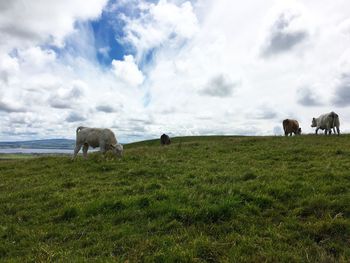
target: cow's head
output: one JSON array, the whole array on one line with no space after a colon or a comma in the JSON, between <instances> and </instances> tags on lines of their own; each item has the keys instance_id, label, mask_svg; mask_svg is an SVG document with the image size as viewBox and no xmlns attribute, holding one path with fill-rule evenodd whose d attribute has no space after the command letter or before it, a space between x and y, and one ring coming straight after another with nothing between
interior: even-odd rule
<instances>
[{"instance_id":1,"label":"cow's head","mask_svg":"<svg viewBox=\"0 0 350 263\"><path fill-rule=\"evenodd\" d=\"M115 145L111 145L112 150L114 154L120 157L123 155L123 146L121 144L117 144Z\"/></svg>"},{"instance_id":2,"label":"cow's head","mask_svg":"<svg viewBox=\"0 0 350 263\"><path fill-rule=\"evenodd\" d=\"M297 133L295 134L301 135L301 128L298 128Z\"/></svg>"},{"instance_id":3,"label":"cow's head","mask_svg":"<svg viewBox=\"0 0 350 263\"><path fill-rule=\"evenodd\" d=\"M313 118L312 121L311 127L316 127L317 125L316 118Z\"/></svg>"}]
</instances>

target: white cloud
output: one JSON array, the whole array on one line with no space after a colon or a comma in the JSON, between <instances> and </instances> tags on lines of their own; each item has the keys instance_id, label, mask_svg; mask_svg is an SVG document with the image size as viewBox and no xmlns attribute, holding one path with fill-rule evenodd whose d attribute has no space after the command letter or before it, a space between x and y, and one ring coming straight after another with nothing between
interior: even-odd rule
<instances>
[{"instance_id":1,"label":"white cloud","mask_svg":"<svg viewBox=\"0 0 350 263\"><path fill-rule=\"evenodd\" d=\"M125 36L123 41L130 43L136 48L139 59L148 51L154 48L157 48L166 43L169 45L173 46L184 40L189 39L198 31L198 22L191 3L187 1L179 5L179 6L166 0L160 0L157 4L142 2L137 6L141 11L140 16L136 18L130 18L126 16L121 16L125 22Z\"/></svg>"},{"instance_id":2,"label":"white cloud","mask_svg":"<svg viewBox=\"0 0 350 263\"><path fill-rule=\"evenodd\" d=\"M9 83L11 77L17 73L19 69L18 62L17 58L13 57L11 57L7 54L1 54L0 52L0 81L2 81L7 84Z\"/></svg>"},{"instance_id":3,"label":"white cloud","mask_svg":"<svg viewBox=\"0 0 350 263\"><path fill-rule=\"evenodd\" d=\"M108 15L119 18L115 26L120 26L116 39L129 54L120 60L114 59L110 65L100 65L96 58L97 54L106 56L113 53L113 47L103 45L96 47L92 28L86 20L97 19L106 1L85 2L81 0L65 2L35 1L29 3L18 0L2 4L0 19L0 110L0 140L12 138L75 137L75 126L113 127L120 142L158 137L164 132L171 135L230 134L262 135L279 134L282 120L286 118L298 119L304 133L312 132L310 126L311 118L332 110L340 115L343 130L350 131L350 125L345 121L350 112L346 100L347 79L341 77L350 74L350 34L347 10L350 6L346 0L277 1L273 0L240 2L227 0L215 1L186 1L178 0L160 1L126 0L109 3ZM51 48L52 44L64 46L67 42L70 48L66 50ZM268 56L260 56L268 50Z\"/></svg>"},{"instance_id":4,"label":"white cloud","mask_svg":"<svg viewBox=\"0 0 350 263\"><path fill-rule=\"evenodd\" d=\"M279 12L275 18L267 32L266 38L262 48L262 54L264 57L268 57L290 51L292 49L297 46L308 38L309 34L308 30L309 29L305 28L306 24L303 20L303 14L296 10L291 9L287 9Z\"/></svg>"},{"instance_id":5,"label":"white cloud","mask_svg":"<svg viewBox=\"0 0 350 263\"><path fill-rule=\"evenodd\" d=\"M128 56L124 56L124 60L122 61L118 60L114 60L112 61L113 71L118 80L132 86L136 86L140 85L144 81L144 77L143 73L139 70L132 55L126 55Z\"/></svg>"},{"instance_id":6,"label":"white cloud","mask_svg":"<svg viewBox=\"0 0 350 263\"><path fill-rule=\"evenodd\" d=\"M74 31L74 23L78 20L84 20L97 18L101 13L102 9L106 4L108 0L97 0L87 2L83 0L70 0L54 1L38 0L29 2L18 0L2 1L0 12L0 48L4 48L7 50L14 48L26 47L40 43L44 41L60 46L64 45L64 37Z\"/></svg>"},{"instance_id":7,"label":"white cloud","mask_svg":"<svg viewBox=\"0 0 350 263\"><path fill-rule=\"evenodd\" d=\"M21 60L22 67L26 67L29 69L43 70L44 68L52 63L54 63L56 59L56 53L52 50L44 50L37 46L34 46L27 49L19 49L18 54L18 56Z\"/></svg>"},{"instance_id":8,"label":"white cloud","mask_svg":"<svg viewBox=\"0 0 350 263\"><path fill-rule=\"evenodd\" d=\"M4 101L0 100L0 111L9 113L14 112L24 112L25 110L24 108L11 102Z\"/></svg>"},{"instance_id":9,"label":"white cloud","mask_svg":"<svg viewBox=\"0 0 350 263\"><path fill-rule=\"evenodd\" d=\"M153 111L167 112L171 109L170 118L175 122L181 122L186 127L192 127L195 131L209 124L196 118L197 113L211 112L210 125L218 126L217 120L225 116L226 121L221 127L229 133L234 132L236 127L244 127L247 131L256 129L257 134L272 134L274 126L279 125L283 118L293 116L300 120L306 132L311 131L309 123L313 113L328 111L329 101L324 101L310 110L298 104L300 94L296 92L300 86L317 87L317 99L330 98L335 87L334 79L340 74L334 68L344 56L344 52L348 49L344 37L331 28L337 26L342 15L341 8L345 1L339 1L331 7L335 10L339 10L338 14L327 18L326 10L318 7L315 1L305 4L299 1L292 1L283 5L270 1L239 4L228 1L202 6L199 31L189 39L185 45L176 48L166 45L159 50L155 57L152 70L149 71L150 91L152 99L150 107ZM221 72L234 80L242 80L241 85L227 102L208 97L198 97L197 92L211 82L211 77ZM261 47L271 35L271 27L282 14L286 14L286 25L280 32L286 36L296 36L301 32L303 36L299 41L288 41L277 50L276 54L284 54L268 60L260 58ZM255 122L245 124L246 116ZM334 39L341 39L334 48ZM172 127L180 132L187 132L180 128ZM229 115L224 114L230 109ZM184 115L186 111L191 114ZM261 108L262 104L267 106Z\"/></svg>"},{"instance_id":10,"label":"white cloud","mask_svg":"<svg viewBox=\"0 0 350 263\"><path fill-rule=\"evenodd\" d=\"M55 91L50 96L48 100L50 106L55 108L62 109L67 109L74 108L78 105L80 105L80 101L79 101L83 95L85 89L86 90L87 89L86 84L79 80L76 80L72 82L71 87L67 88L68 87L63 87L59 88Z\"/></svg>"},{"instance_id":11,"label":"white cloud","mask_svg":"<svg viewBox=\"0 0 350 263\"><path fill-rule=\"evenodd\" d=\"M300 105L307 106L319 106L324 105L324 102L320 96L313 90L309 88L305 87L298 89L297 92L298 97L297 101Z\"/></svg>"},{"instance_id":12,"label":"white cloud","mask_svg":"<svg viewBox=\"0 0 350 263\"><path fill-rule=\"evenodd\" d=\"M96 110L101 112L108 113L112 113L116 111L117 110L113 107L108 105L100 105L96 107Z\"/></svg>"},{"instance_id":13,"label":"white cloud","mask_svg":"<svg viewBox=\"0 0 350 263\"><path fill-rule=\"evenodd\" d=\"M107 46L103 47L102 47L98 49L98 51L102 56L106 58L108 57L108 53L110 52L111 48Z\"/></svg>"},{"instance_id":14,"label":"white cloud","mask_svg":"<svg viewBox=\"0 0 350 263\"><path fill-rule=\"evenodd\" d=\"M66 117L65 121L66 121L70 123L80 122L84 122L86 119L86 118L83 114L76 112L72 112Z\"/></svg>"},{"instance_id":15,"label":"white cloud","mask_svg":"<svg viewBox=\"0 0 350 263\"><path fill-rule=\"evenodd\" d=\"M335 92L335 96L333 99L334 104L338 105L340 107L350 106L350 72L348 73L346 73L342 74L337 84Z\"/></svg>"},{"instance_id":16,"label":"white cloud","mask_svg":"<svg viewBox=\"0 0 350 263\"><path fill-rule=\"evenodd\" d=\"M239 84L235 83L234 83L225 76L221 74L219 74L211 79L206 85L205 87L200 93L204 95L223 98L231 96L234 88Z\"/></svg>"},{"instance_id":17,"label":"white cloud","mask_svg":"<svg viewBox=\"0 0 350 263\"><path fill-rule=\"evenodd\" d=\"M253 109L250 109L249 113L246 115L248 119L263 120L272 120L278 118L278 114L276 110L276 109L273 108L265 105L261 105L263 106L259 106Z\"/></svg>"}]
</instances>

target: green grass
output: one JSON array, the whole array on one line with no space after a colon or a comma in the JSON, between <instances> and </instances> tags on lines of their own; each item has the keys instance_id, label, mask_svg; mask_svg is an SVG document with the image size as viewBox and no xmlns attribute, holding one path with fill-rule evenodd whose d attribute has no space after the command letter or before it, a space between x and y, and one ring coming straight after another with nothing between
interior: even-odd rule
<instances>
[{"instance_id":1,"label":"green grass","mask_svg":"<svg viewBox=\"0 0 350 263\"><path fill-rule=\"evenodd\" d=\"M67 157L62 156L0 161L0 262L45 262L49 261L152 262L350 262L350 136L344 136L254 137L197 137L175 138L170 146L161 147L158 140L126 145L124 158L116 159L95 153L90 155L87 161L80 157L73 162Z\"/></svg>"},{"instance_id":2,"label":"green grass","mask_svg":"<svg viewBox=\"0 0 350 263\"><path fill-rule=\"evenodd\" d=\"M0 162L1 160L14 159L19 159L34 158L38 156L39 155L27 154L10 154L0 153Z\"/></svg>"}]
</instances>

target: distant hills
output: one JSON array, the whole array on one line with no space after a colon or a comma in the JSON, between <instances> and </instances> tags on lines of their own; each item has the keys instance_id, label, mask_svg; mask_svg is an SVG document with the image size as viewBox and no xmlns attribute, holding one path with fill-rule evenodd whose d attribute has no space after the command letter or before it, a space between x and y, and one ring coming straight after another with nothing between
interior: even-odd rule
<instances>
[{"instance_id":1,"label":"distant hills","mask_svg":"<svg viewBox=\"0 0 350 263\"><path fill-rule=\"evenodd\" d=\"M75 140L65 139L48 139L46 140L40 140L24 141L4 142L0 142L0 149L9 148L17 148L36 149L68 149L66 150L74 149L75 144Z\"/></svg>"}]
</instances>

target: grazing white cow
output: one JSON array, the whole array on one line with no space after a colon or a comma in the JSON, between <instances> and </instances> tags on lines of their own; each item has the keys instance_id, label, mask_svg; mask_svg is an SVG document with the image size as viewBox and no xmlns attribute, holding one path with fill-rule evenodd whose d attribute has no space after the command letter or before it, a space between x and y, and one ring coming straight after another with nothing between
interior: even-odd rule
<instances>
[{"instance_id":1,"label":"grazing white cow","mask_svg":"<svg viewBox=\"0 0 350 263\"><path fill-rule=\"evenodd\" d=\"M74 151L73 159L76 157L82 146L83 146L83 154L84 158L87 158L87 153L89 146L94 148L99 147L101 152L104 153L108 151L108 150L112 150L116 155L121 156L123 152L123 147L120 143L119 145L113 132L109 129L95 128L91 128L79 126L76 131L76 145Z\"/></svg>"},{"instance_id":2,"label":"grazing white cow","mask_svg":"<svg viewBox=\"0 0 350 263\"><path fill-rule=\"evenodd\" d=\"M332 127L335 134L336 133L335 128L337 129L337 133L339 136L340 132L339 125L340 127L339 117L336 113L332 111L332 112L321 115L317 118L313 118L312 121L311 127L316 127L316 134L317 134L319 129L324 130L325 130L325 134L327 135L327 133L330 135L332 131Z\"/></svg>"}]
</instances>

